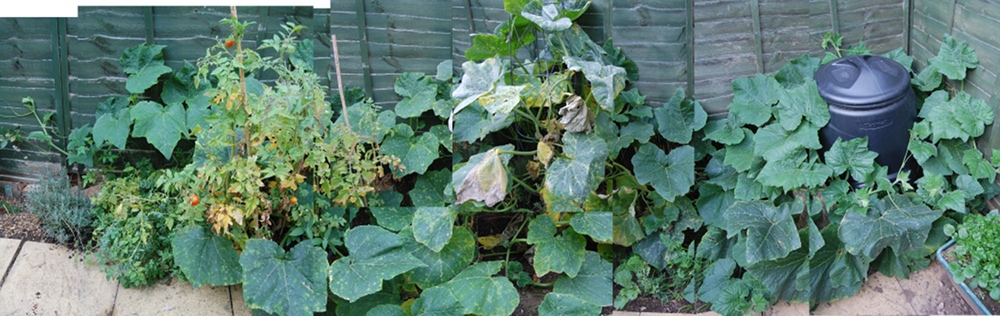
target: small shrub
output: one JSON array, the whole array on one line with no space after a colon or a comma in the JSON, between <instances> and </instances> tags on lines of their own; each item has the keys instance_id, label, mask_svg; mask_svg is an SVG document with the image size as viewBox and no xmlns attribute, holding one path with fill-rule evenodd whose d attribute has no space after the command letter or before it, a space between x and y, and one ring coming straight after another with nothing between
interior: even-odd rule
<instances>
[{"instance_id":1,"label":"small shrub","mask_svg":"<svg viewBox=\"0 0 1000 316\"><path fill-rule=\"evenodd\" d=\"M43 224L46 232L46 236L61 244L76 248L81 248L87 245L93 231L92 223L94 218L90 213L90 201L77 189L72 187L68 178L64 172L56 172L47 169L41 173L40 180L34 189L26 193L26 202L29 210L39 218Z\"/></svg>"},{"instance_id":2,"label":"small shrub","mask_svg":"<svg viewBox=\"0 0 1000 316\"><path fill-rule=\"evenodd\" d=\"M175 210L177 198L173 198L155 183L163 172L146 173L140 172L131 167L127 167L121 176L102 184L101 191L94 199L93 213L96 218L94 236L99 248L97 257L109 279L113 278L119 280L124 287L145 286L164 278L175 274L170 240L173 234L172 229L177 216Z\"/></svg>"}]
</instances>

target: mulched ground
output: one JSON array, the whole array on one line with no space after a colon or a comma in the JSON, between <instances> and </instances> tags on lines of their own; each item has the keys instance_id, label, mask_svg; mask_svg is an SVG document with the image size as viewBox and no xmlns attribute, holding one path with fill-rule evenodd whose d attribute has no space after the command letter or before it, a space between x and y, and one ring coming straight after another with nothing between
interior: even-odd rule
<instances>
[{"instance_id":1,"label":"mulched ground","mask_svg":"<svg viewBox=\"0 0 1000 316\"><path fill-rule=\"evenodd\" d=\"M26 208L23 197L8 198L0 196L0 238L4 238L52 243L53 241L45 237L45 232L39 219Z\"/></svg>"}]
</instances>

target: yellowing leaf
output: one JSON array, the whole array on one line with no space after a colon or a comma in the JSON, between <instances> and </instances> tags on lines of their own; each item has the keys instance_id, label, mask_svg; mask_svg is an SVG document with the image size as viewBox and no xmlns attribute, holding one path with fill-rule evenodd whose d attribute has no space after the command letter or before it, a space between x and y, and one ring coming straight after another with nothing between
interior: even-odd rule
<instances>
[{"instance_id":1,"label":"yellowing leaf","mask_svg":"<svg viewBox=\"0 0 1000 316\"><path fill-rule=\"evenodd\" d=\"M538 177L540 172L541 164L535 161L529 161L526 166L529 176L533 179L537 179Z\"/></svg>"},{"instance_id":2,"label":"yellowing leaf","mask_svg":"<svg viewBox=\"0 0 1000 316\"><path fill-rule=\"evenodd\" d=\"M483 236L477 237L477 242L486 250L490 250L499 245L501 241L500 236L502 234L494 234L496 235Z\"/></svg>"},{"instance_id":3,"label":"yellowing leaf","mask_svg":"<svg viewBox=\"0 0 1000 316\"><path fill-rule=\"evenodd\" d=\"M499 157L499 148L493 148L485 153L485 155L466 175L464 179L456 190L457 203L460 204L466 201L472 200L483 201L490 207L495 205L505 198L508 179L503 160Z\"/></svg>"},{"instance_id":4,"label":"yellowing leaf","mask_svg":"<svg viewBox=\"0 0 1000 316\"><path fill-rule=\"evenodd\" d=\"M553 151L551 145L545 142L539 142L537 146L537 157L539 161L547 167L548 167L550 161L553 156Z\"/></svg>"},{"instance_id":5,"label":"yellowing leaf","mask_svg":"<svg viewBox=\"0 0 1000 316\"><path fill-rule=\"evenodd\" d=\"M595 119L593 114L589 112L582 98L576 95L571 95L567 100L566 105L558 110L561 116L559 123L564 125L565 130L568 132L578 132L589 133L593 127Z\"/></svg>"}]
</instances>

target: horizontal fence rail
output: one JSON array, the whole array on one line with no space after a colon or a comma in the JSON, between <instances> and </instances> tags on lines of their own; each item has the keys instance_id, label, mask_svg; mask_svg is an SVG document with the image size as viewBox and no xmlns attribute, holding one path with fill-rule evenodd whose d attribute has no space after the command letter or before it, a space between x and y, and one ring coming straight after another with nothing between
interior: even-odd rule
<instances>
[{"instance_id":1,"label":"horizontal fence rail","mask_svg":"<svg viewBox=\"0 0 1000 316\"><path fill-rule=\"evenodd\" d=\"M700 102L713 117L723 117L732 98L731 80L760 72L772 74L788 61L804 54L822 56L821 41L825 32L842 34L845 46L863 43L876 55L902 47L917 59L914 68L919 69L936 53L945 33L967 42L977 50L981 65L970 74L965 90L997 109L1000 67L1000 37L995 35L1000 23L999 2L991 0L654 0L592 0L590 8L577 22L600 44L610 39L638 64L641 78L630 86L641 91L652 106L660 106L679 88ZM229 7L81 7L77 18L0 18L0 130L19 128L23 134L40 129L34 117L26 115L20 99L32 96L41 114L54 113L52 122L62 137L72 128L94 123L97 105L111 96L127 96L125 77L118 60L125 48L144 43L165 45L166 65L176 69L205 55L205 49L228 36L229 29L217 22L231 16ZM281 30L280 25L290 21L309 27L302 37L314 40L315 71L335 95L331 34L337 37L344 88L360 88L379 105L390 109L399 99L392 88L396 77L405 72L435 73L440 62L451 59L455 70L460 71L472 34L490 32L509 18L501 0L431 0L418 2L399 0L337 0L327 10L308 7L239 7L239 18L257 23L248 28L243 47L255 47ZM0 148L0 174L25 176L24 165L34 162L60 162L63 158L45 147ZM993 127L979 140L983 148L1000 148L1000 128ZM540 52L544 47L530 46L521 51L521 58Z\"/></svg>"}]
</instances>

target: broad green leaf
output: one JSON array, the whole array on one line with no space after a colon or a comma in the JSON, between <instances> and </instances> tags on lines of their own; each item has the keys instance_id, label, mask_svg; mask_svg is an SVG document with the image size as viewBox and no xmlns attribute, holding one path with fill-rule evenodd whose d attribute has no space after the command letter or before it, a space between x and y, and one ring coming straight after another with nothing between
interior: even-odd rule
<instances>
[{"instance_id":1,"label":"broad green leaf","mask_svg":"<svg viewBox=\"0 0 1000 316\"><path fill-rule=\"evenodd\" d=\"M920 91L929 92L938 88L941 84L943 77L936 64L931 63L925 67L911 80L911 84L917 87Z\"/></svg>"},{"instance_id":2,"label":"broad green leaf","mask_svg":"<svg viewBox=\"0 0 1000 316\"><path fill-rule=\"evenodd\" d=\"M740 144L744 139L745 134L743 130L750 131L745 128L738 127L738 121L731 113L728 119L722 120L716 120L708 121L704 129L706 134L705 138L711 140L718 142L722 144L731 146Z\"/></svg>"},{"instance_id":3,"label":"broad green leaf","mask_svg":"<svg viewBox=\"0 0 1000 316\"><path fill-rule=\"evenodd\" d=\"M437 66L437 72L434 78L440 81L449 81L453 76L453 60L447 59L440 62Z\"/></svg>"},{"instance_id":4,"label":"broad green leaf","mask_svg":"<svg viewBox=\"0 0 1000 316\"><path fill-rule=\"evenodd\" d=\"M697 209L698 213L703 219L705 224L710 226L723 227L726 210L736 202L734 191L724 189L716 185L707 183L700 186L698 190Z\"/></svg>"},{"instance_id":5,"label":"broad green leaf","mask_svg":"<svg viewBox=\"0 0 1000 316\"><path fill-rule=\"evenodd\" d=\"M653 143L647 143L642 145L632 159L633 169L641 172L636 172L636 178L640 184L651 184L658 194L666 200L671 202L679 196L686 194L694 183L694 148L687 145L675 148L667 155Z\"/></svg>"},{"instance_id":6,"label":"broad green leaf","mask_svg":"<svg viewBox=\"0 0 1000 316\"><path fill-rule=\"evenodd\" d=\"M684 91L681 89L677 89L669 101L661 107L657 108L653 110L657 123L659 133L666 139L672 142L685 144L690 142L694 131L702 129L705 125L707 121L707 114L700 104L696 101L684 98Z\"/></svg>"},{"instance_id":7,"label":"broad green leaf","mask_svg":"<svg viewBox=\"0 0 1000 316\"><path fill-rule=\"evenodd\" d=\"M708 177L706 183L716 185L725 190L733 190L736 185L739 173L731 166L725 165L724 162L727 150L723 149L714 153L705 168L705 173Z\"/></svg>"},{"instance_id":8,"label":"broad green leaf","mask_svg":"<svg viewBox=\"0 0 1000 316\"><path fill-rule=\"evenodd\" d=\"M599 62L589 61L575 57L567 56L564 59L568 68L572 71L582 71L591 85L591 92L594 98L601 107L608 111L612 111L615 107L615 99L625 87L625 80L626 72L624 68L612 65L604 65Z\"/></svg>"},{"instance_id":9,"label":"broad green leaf","mask_svg":"<svg viewBox=\"0 0 1000 316\"><path fill-rule=\"evenodd\" d=\"M565 0L561 2L562 8L561 15L566 17L571 20L575 20L581 16L587 9L592 1L586 0Z\"/></svg>"},{"instance_id":10,"label":"broad green leaf","mask_svg":"<svg viewBox=\"0 0 1000 316\"><path fill-rule=\"evenodd\" d=\"M106 141L119 149L124 150L127 139L131 130L132 121L129 108L125 108L116 112L100 115L96 121L92 132L95 146L100 147Z\"/></svg>"},{"instance_id":11,"label":"broad green leaf","mask_svg":"<svg viewBox=\"0 0 1000 316\"><path fill-rule=\"evenodd\" d=\"M806 301L809 297L810 266L807 249L803 247L784 256L771 260L761 261L746 268L748 272L763 283L777 300L797 301ZM798 234L794 238L799 239Z\"/></svg>"},{"instance_id":12,"label":"broad green leaf","mask_svg":"<svg viewBox=\"0 0 1000 316\"><path fill-rule=\"evenodd\" d=\"M342 316L366 316L369 311L380 305L388 304L401 305L400 294L400 289L384 290L364 297L354 302L349 302L333 295L331 300L336 304L335 315Z\"/></svg>"},{"instance_id":13,"label":"broad green leaf","mask_svg":"<svg viewBox=\"0 0 1000 316\"><path fill-rule=\"evenodd\" d=\"M975 69L979 62L974 49L963 42L958 41L948 34L945 34L937 55L929 59L928 63L934 65L941 74L945 75L948 79L961 81L965 79L967 69Z\"/></svg>"},{"instance_id":14,"label":"broad green leaf","mask_svg":"<svg viewBox=\"0 0 1000 316\"><path fill-rule=\"evenodd\" d=\"M186 126L188 133L195 134L202 129L210 127L205 123L205 119L211 115L214 111L207 102L203 104L189 104L185 114Z\"/></svg>"},{"instance_id":15,"label":"broad green leaf","mask_svg":"<svg viewBox=\"0 0 1000 316\"><path fill-rule=\"evenodd\" d=\"M821 232L825 244L810 260L810 287L813 291L810 305L848 297L854 295L859 290L867 276L870 260L860 256L856 256L844 250L844 246L839 237L835 225L829 225Z\"/></svg>"},{"instance_id":16,"label":"broad green leaf","mask_svg":"<svg viewBox=\"0 0 1000 316\"><path fill-rule=\"evenodd\" d=\"M407 279L425 290L451 279L476 258L476 241L469 229L462 227L456 227L450 240L440 251L436 252L422 245L418 244L411 238L412 234L405 230L399 234L408 240L404 247L415 257L422 261L425 266L418 267L406 273Z\"/></svg>"},{"instance_id":17,"label":"broad green leaf","mask_svg":"<svg viewBox=\"0 0 1000 316\"><path fill-rule=\"evenodd\" d=\"M762 157L754 154L756 144L754 141L754 134L748 129L742 128L741 130L744 135L741 142L740 142L734 146L728 146L726 150L726 156L723 164L731 166L739 172L745 172L751 169L753 165L761 161Z\"/></svg>"},{"instance_id":18,"label":"broad green leaf","mask_svg":"<svg viewBox=\"0 0 1000 316\"><path fill-rule=\"evenodd\" d=\"M545 179L545 187L556 196L581 202L592 192L596 189L605 173L605 160L609 154L606 143L594 134L566 133L564 137L563 153L566 157L556 158L549 167Z\"/></svg>"},{"instance_id":19,"label":"broad green leaf","mask_svg":"<svg viewBox=\"0 0 1000 316\"><path fill-rule=\"evenodd\" d=\"M643 238L645 234L637 218L629 210L634 208L627 209L621 214L616 214L612 217L613 237L613 243L619 245L627 247L631 246L636 242Z\"/></svg>"},{"instance_id":20,"label":"broad green leaf","mask_svg":"<svg viewBox=\"0 0 1000 316\"><path fill-rule=\"evenodd\" d=\"M570 221L570 225L579 233L590 236L596 241L600 243L611 243L613 237L612 230L612 212L584 212L573 216Z\"/></svg>"},{"instance_id":21,"label":"broad green leaf","mask_svg":"<svg viewBox=\"0 0 1000 316\"><path fill-rule=\"evenodd\" d=\"M784 88L789 88L809 82L813 82L813 76L818 69L820 64L820 59L805 54L802 56L790 61L777 72L774 76L775 80L781 84Z\"/></svg>"},{"instance_id":22,"label":"broad green leaf","mask_svg":"<svg viewBox=\"0 0 1000 316\"><path fill-rule=\"evenodd\" d=\"M136 94L140 94L144 92L155 84L160 76L173 70L169 67L165 66L162 51L165 45L143 45L145 44L128 48L124 51L120 59L120 63L124 72L129 75L126 81L126 89L131 93Z\"/></svg>"},{"instance_id":23,"label":"broad green leaf","mask_svg":"<svg viewBox=\"0 0 1000 316\"><path fill-rule=\"evenodd\" d=\"M440 144L436 136L432 133L425 133L417 137L407 137L400 135L389 136L382 144L380 148L380 153L384 155L394 156L401 160L400 166L402 170L393 168L392 173L398 177L413 173L423 174L434 160L439 157L439 153L438 148Z\"/></svg>"},{"instance_id":24,"label":"broad green leaf","mask_svg":"<svg viewBox=\"0 0 1000 316\"><path fill-rule=\"evenodd\" d=\"M397 115L402 118L409 118L418 117L425 112L432 109L436 102L441 102L436 100L437 91L435 86L430 90L424 90L411 97L404 97L394 108Z\"/></svg>"},{"instance_id":25,"label":"broad green leaf","mask_svg":"<svg viewBox=\"0 0 1000 316\"><path fill-rule=\"evenodd\" d=\"M825 101L820 97L816 83L813 81L782 91L779 98L779 103L776 109L779 124L787 131L791 131L800 126L802 120L807 120L817 126L825 126L828 122L830 118L828 107Z\"/></svg>"},{"instance_id":26,"label":"broad green leaf","mask_svg":"<svg viewBox=\"0 0 1000 316\"><path fill-rule=\"evenodd\" d=\"M182 105L178 104L171 104L166 107L151 101L142 101L135 105L131 111L131 117L134 123L132 132L132 136L146 138L149 143L159 150L162 155L167 158L171 158L174 148L181 137L187 131L186 122L185 111Z\"/></svg>"},{"instance_id":27,"label":"broad green leaf","mask_svg":"<svg viewBox=\"0 0 1000 316\"><path fill-rule=\"evenodd\" d=\"M613 39L609 38L604 42L602 47L607 54L602 56L605 65L613 65L621 67L626 70L626 76L625 78L627 82L636 82L639 78L638 65L624 54L622 48L614 45ZM584 3L589 6L590 0L573 0L563 2L564 5L571 2ZM637 106L644 104L642 103L631 103Z\"/></svg>"},{"instance_id":28,"label":"broad green leaf","mask_svg":"<svg viewBox=\"0 0 1000 316\"><path fill-rule=\"evenodd\" d=\"M930 123L934 142L943 139L960 139L964 141L984 134L985 126L993 123L994 119L993 111L982 99L974 98L964 92L959 92L956 96L947 102L935 105L931 108L927 119Z\"/></svg>"},{"instance_id":29,"label":"broad green leaf","mask_svg":"<svg viewBox=\"0 0 1000 316\"><path fill-rule=\"evenodd\" d=\"M505 68L499 58L489 58L478 64L472 61L464 62L462 66L464 74L458 87L452 93L452 98L461 100L459 104L453 110L449 119L449 128L453 130L453 120L456 114L476 100L481 96L493 90L495 85L503 76Z\"/></svg>"},{"instance_id":30,"label":"broad green leaf","mask_svg":"<svg viewBox=\"0 0 1000 316\"><path fill-rule=\"evenodd\" d=\"M426 266L422 261L410 254L408 250L403 248L404 242L402 238L380 227L367 225L353 228L347 231L345 235L345 242L349 255L336 260L331 264L329 272L329 289L333 294L352 302L366 295L378 292L382 287L383 280L387 280L418 267Z\"/></svg>"},{"instance_id":31,"label":"broad green leaf","mask_svg":"<svg viewBox=\"0 0 1000 316\"><path fill-rule=\"evenodd\" d=\"M757 131L753 138L753 142L755 143L754 154L762 157L768 161L777 161L794 155L804 148L809 149L818 149L822 147L819 141L819 128L811 124L803 124L793 131L787 131L777 124L771 124Z\"/></svg>"},{"instance_id":32,"label":"broad green leaf","mask_svg":"<svg viewBox=\"0 0 1000 316\"><path fill-rule=\"evenodd\" d=\"M517 36L512 36L510 43L506 40L508 32L501 32L503 35L479 33L473 35L471 45L464 53L467 60L474 61L479 61L496 56L506 57L515 55L520 48L535 41L535 35L529 32L517 32Z\"/></svg>"},{"instance_id":33,"label":"broad green leaf","mask_svg":"<svg viewBox=\"0 0 1000 316\"><path fill-rule=\"evenodd\" d=\"M933 222L942 215L942 211L932 209L923 204L914 204L906 195L890 195L882 199L873 198L870 202L870 207L866 214L855 212L848 212L841 222L840 231L840 236L844 243L846 248L851 254L874 258L878 256L886 247L892 247L897 255L912 250L922 248L927 237ZM864 238L857 238L857 236L867 236Z\"/></svg>"},{"instance_id":34,"label":"broad green leaf","mask_svg":"<svg viewBox=\"0 0 1000 316\"><path fill-rule=\"evenodd\" d=\"M210 85L205 84L198 87L195 86L195 78L199 69L186 60L183 67L174 73L164 82L161 97L162 101L167 104L178 103L186 103L189 107L193 106L208 107L210 98L206 93L210 89Z\"/></svg>"},{"instance_id":35,"label":"broad green leaf","mask_svg":"<svg viewBox=\"0 0 1000 316\"><path fill-rule=\"evenodd\" d=\"M968 167L971 176L977 179L986 179L991 182L992 182L996 176L997 172L978 149L971 148L964 151L962 159L963 163Z\"/></svg>"},{"instance_id":36,"label":"broad green leaf","mask_svg":"<svg viewBox=\"0 0 1000 316\"><path fill-rule=\"evenodd\" d=\"M413 235L416 241L426 246L435 252L440 252L445 245L451 240L452 234L452 227L457 215L452 210L450 207L417 207L414 216L412 224L413 230Z\"/></svg>"},{"instance_id":37,"label":"broad green leaf","mask_svg":"<svg viewBox=\"0 0 1000 316\"><path fill-rule=\"evenodd\" d=\"M734 98L732 103L729 106L729 110L743 122L756 126L760 126L770 120L772 112L772 107L778 100L783 90L780 85L774 78L760 74L755 75L757 76L751 77L737 78L732 81L732 86Z\"/></svg>"},{"instance_id":38,"label":"broad green leaf","mask_svg":"<svg viewBox=\"0 0 1000 316\"><path fill-rule=\"evenodd\" d=\"M398 231L411 224L416 208L410 207L388 206L390 207L371 207L370 210L377 220L377 223L381 226L394 231Z\"/></svg>"},{"instance_id":39,"label":"broad green leaf","mask_svg":"<svg viewBox=\"0 0 1000 316\"><path fill-rule=\"evenodd\" d=\"M462 313L489 316L495 315L499 316L512 314L518 305L520 300L517 290L506 277L491 277L500 271L502 263L498 261L489 261L474 264L465 269L451 280L434 288L443 288L449 290L453 296L457 298L463 307Z\"/></svg>"},{"instance_id":40,"label":"broad green leaf","mask_svg":"<svg viewBox=\"0 0 1000 316\"><path fill-rule=\"evenodd\" d=\"M324 311L326 307L327 295L326 285L327 281L326 269L328 268L325 252L320 248L311 245L307 242L300 243L286 253L277 243L264 239L249 239L239 260L243 268L243 295L248 307L259 309L272 313L287 315L311 315L315 312Z\"/></svg>"},{"instance_id":41,"label":"broad green leaf","mask_svg":"<svg viewBox=\"0 0 1000 316\"><path fill-rule=\"evenodd\" d=\"M654 134L653 125L640 121L631 121L619 130L620 137L611 151L614 153L615 149L621 150L619 149L630 147L635 140L642 144L647 143Z\"/></svg>"},{"instance_id":42,"label":"broad green leaf","mask_svg":"<svg viewBox=\"0 0 1000 316\"><path fill-rule=\"evenodd\" d=\"M93 167L93 160L97 150L96 146L91 146L90 143L92 128L86 123L84 126L72 129L67 138L68 141L66 151L68 152L67 161L70 164L80 163L87 167Z\"/></svg>"},{"instance_id":43,"label":"broad green leaf","mask_svg":"<svg viewBox=\"0 0 1000 316\"><path fill-rule=\"evenodd\" d=\"M556 315L601 315L602 307L572 295L557 293L547 293L538 308L538 312L539 316Z\"/></svg>"},{"instance_id":44,"label":"broad green leaf","mask_svg":"<svg viewBox=\"0 0 1000 316\"><path fill-rule=\"evenodd\" d=\"M551 217L545 215L541 215L532 220L528 227L527 243L535 245L534 264L536 275L543 276L549 272L564 273L571 277L576 277L585 259L586 238L572 230L564 230L560 235Z\"/></svg>"},{"instance_id":45,"label":"broad green leaf","mask_svg":"<svg viewBox=\"0 0 1000 316\"><path fill-rule=\"evenodd\" d=\"M505 163L510 159L511 154L500 154L505 147L494 147L486 152L472 156L468 164L459 169L456 173L452 174L452 183L455 191L456 203L460 204L470 200L485 202L488 207L492 207L504 199L507 193L508 177Z\"/></svg>"},{"instance_id":46,"label":"broad green leaf","mask_svg":"<svg viewBox=\"0 0 1000 316\"><path fill-rule=\"evenodd\" d=\"M571 28L562 32L555 32L549 33L546 37L549 43L560 43L549 48L552 49L554 54L558 54L564 56L572 56L584 60L594 62L600 61L603 62L607 52L602 47L591 40L590 35L579 25L574 24Z\"/></svg>"},{"instance_id":47,"label":"broad green leaf","mask_svg":"<svg viewBox=\"0 0 1000 316\"><path fill-rule=\"evenodd\" d=\"M420 296L413 303L411 309L413 316L450 316L463 314L464 308L455 295L448 289L440 287L435 287L422 291Z\"/></svg>"},{"instance_id":48,"label":"broad green leaf","mask_svg":"<svg viewBox=\"0 0 1000 316\"><path fill-rule=\"evenodd\" d=\"M366 313L366 316L408 316L401 306L392 304L383 304L375 307L370 310Z\"/></svg>"},{"instance_id":49,"label":"broad green leaf","mask_svg":"<svg viewBox=\"0 0 1000 316\"><path fill-rule=\"evenodd\" d=\"M918 163L922 164L930 158L937 155L937 147L932 143L923 140L911 139L908 144L908 149Z\"/></svg>"},{"instance_id":50,"label":"broad green leaf","mask_svg":"<svg viewBox=\"0 0 1000 316\"><path fill-rule=\"evenodd\" d=\"M479 102L486 110L489 114L502 113L510 113L517 105L521 103L521 91L528 87L527 85L509 86L502 86L497 87L491 92L483 95L478 98Z\"/></svg>"},{"instance_id":51,"label":"broad green leaf","mask_svg":"<svg viewBox=\"0 0 1000 316\"><path fill-rule=\"evenodd\" d=\"M289 55L289 60L296 69L301 69L310 72L312 72L314 68L314 42L310 39L306 38L294 44L295 45L295 49L293 53Z\"/></svg>"},{"instance_id":52,"label":"broad green leaf","mask_svg":"<svg viewBox=\"0 0 1000 316\"><path fill-rule=\"evenodd\" d=\"M175 262L193 286L197 288L204 284L215 286L220 286L237 284L243 281L242 269L239 260L239 255L233 247L231 242L227 239L214 234L205 226L198 225L185 227L177 231L171 241L172 250Z\"/></svg>"},{"instance_id":53,"label":"broad green leaf","mask_svg":"<svg viewBox=\"0 0 1000 316\"><path fill-rule=\"evenodd\" d=\"M570 28L573 24L570 18L566 17L561 17L560 5L556 3L543 4L542 0L533 0L526 3L522 8L520 15L525 18L538 25L544 31L552 32L563 31Z\"/></svg>"},{"instance_id":54,"label":"broad green leaf","mask_svg":"<svg viewBox=\"0 0 1000 316\"><path fill-rule=\"evenodd\" d=\"M757 181L764 185L774 187L780 187L786 191L790 191L801 187L810 188L815 188L824 184L833 174L833 170L830 166L820 163L809 162L802 159L787 158L779 160L766 162L757 176ZM805 153L801 151L803 159L805 157Z\"/></svg>"},{"instance_id":55,"label":"broad green leaf","mask_svg":"<svg viewBox=\"0 0 1000 316\"><path fill-rule=\"evenodd\" d=\"M825 154L825 163L834 169L834 176L838 176L849 170L851 177L857 181L864 181L875 169L875 158L879 155L868 149L868 141L867 137L861 137L852 139L848 141L838 138L829 150Z\"/></svg>"},{"instance_id":56,"label":"broad green leaf","mask_svg":"<svg viewBox=\"0 0 1000 316\"><path fill-rule=\"evenodd\" d=\"M471 143L483 139L492 132L498 131L511 125L514 121L516 115L509 113L498 113L494 115L489 114L485 109L480 106L472 106L454 116L453 137L455 142L467 142Z\"/></svg>"},{"instance_id":57,"label":"broad green leaf","mask_svg":"<svg viewBox=\"0 0 1000 316\"><path fill-rule=\"evenodd\" d=\"M792 217L790 204L786 204L776 207L765 201L740 201L733 204L726 212L725 228L729 238L737 235L746 242L745 256L747 264L751 265L755 263L785 257L792 251L801 247L799 236Z\"/></svg>"},{"instance_id":58,"label":"broad green leaf","mask_svg":"<svg viewBox=\"0 0 1000 316\"><path fill-rule=\"evenodd\" d=\"M738 264L732 259L727 257L714 262L710 265L702 272L704 279L702 286L698 289L697 293L698 299L707 302L716 301L721 294L723 289L731 282L731 277Z\"/></svg>"},{"instance_id":59,"label":"broad green leaf","mask_svg":"<svg viewBox=\"0 0 1000 316\"><path fill-rule=\"evenodd\" d=\"M904 67L908 72L913 72L911 67L914 60L912 56L907 55L904 49L901 47L884 54L881 56L891 59L895 61Z\"/></svg>"},{"instance_id":60,"label":"broad green leaf","mask_svg":"<svg viewBox=\"0 0 1000 316\"><path fill-rule=\"evenodd\" d=\"M450 203L443 192L445 188L451 180L451 170L443 169L428 172L417 177L414 187L408 194L414 206L442 206Z\"/></svg>"},{"instance_id":61,"label":"broad green leaf","mask_svg":"<svg viewBox=\"0 0 1000 316\"><path fill-rule=\"evenodd\" d=\"M612 304L613 283L612 282L612 264L604 260L596 252L588 251L585 255L585 259L580 271L575 277L570 277L566 275L560 275L555 282L553 288L553 292L571 295L599 306L606 306Z\"/></svg>"}]
</instances>

